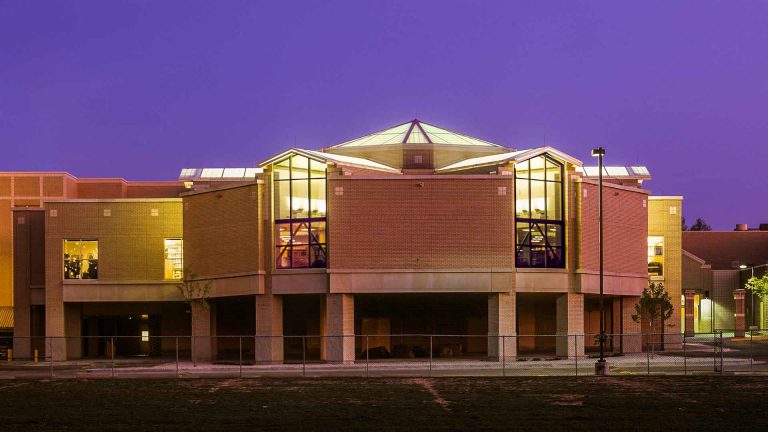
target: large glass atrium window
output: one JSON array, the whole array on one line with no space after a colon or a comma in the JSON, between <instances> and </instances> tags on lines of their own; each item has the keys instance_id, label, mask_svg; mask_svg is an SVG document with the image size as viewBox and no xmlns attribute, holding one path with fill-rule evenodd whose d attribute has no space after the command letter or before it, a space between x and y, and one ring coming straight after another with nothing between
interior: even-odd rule
<instances>
[{"instance_id":1,"label":"large glass atrium window","mask_svg":"<svg viewBox=\"0 0 768 432\"><path fill-rule=\"evenodd\" d=\"M650 276L656 276L660 277L663 276L664 250L664 238L661 236L648 236L648 272Z\"/></svg>"},{"instance_id":2,"label":"large glass atrium window","mask_svg":"<svg viewBox=\"0 0 768 432\"><path fill-rule=\"evenodd\" d=\"M164 279L182 279L183 275L183 239L164 239Z\"/></svg>"},{"instance_id":3,"label":"large glass atrium window","mask_svg":"<svg viewBox=\"0 0 768 432\"><path fill-rule=\"evenodd\" d=\"M295 155L273 165L276 263L276 268L325 268L327 261L326 236L326 164L299 155Z\"/></svg>"},{"instance_id":4,"label":"large glass atrium window","mask_svg":"<svg viewBox=\"0 0 768 432\"><path fill-rule=\"evenodd\" d=\"M64 279L98 279L98 241L92 240L64 240L63 251L64 273Z\"/></svg>"},{"instance_id":5,"label":"large glass atrium window","mask_svg":"<svg viewBox=\"0 0 768 432\"><path fill-rule=\"evenodd\" d=\"M563 165L546 154L515 164L516 262L517 267L537 267L564 268L564 232Z\"/></svg>"}]
</instances>

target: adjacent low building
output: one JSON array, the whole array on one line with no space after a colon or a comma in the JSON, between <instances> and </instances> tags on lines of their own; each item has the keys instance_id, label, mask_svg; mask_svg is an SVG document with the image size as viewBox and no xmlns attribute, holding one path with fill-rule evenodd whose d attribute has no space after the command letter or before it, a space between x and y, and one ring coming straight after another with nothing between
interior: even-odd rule
<instances>
[{"instance_id":1,"label":"adjacent low building","mask_svg":"<svg viewBox=\"0 0 768 432\"><path fill-rule=\"evenodd\" d=\"M497 359L530 354L560 356L582 355L596 348L594 335L599 334L598 169L552 147L512 149L416 120L320 150L290 148L250 168L192 168L182 170L178 183L156 185L152 194L43 195L35 207L13 208L14 275L16 320L16 353L27 356L31 349L51 350L56 360L117 354L164 355L176 348L175 336L195 335L194 345L184 337L181 348L204 360L226 357L239 349L237 336L248 336L244 350L258 362L280 362L305 355L326 361L351 362L371 347L399 356L419 356L430 348L427 334L445 334L430 349L439 354ZM642 184L651 178L646 167L605 167L604 195L606 332L636 336L642 327L630 317L651 273L665 282L674 299L681 297L680 250L681 197L652 197ZM206 287L207 306L185 297L177 287L186 271L186 283ZM609 351L628 352L642 349L638 336L611 337ZM679 320L663 331L680 335ZM28 336L53 336L49 346ZM132 336L115 342L107 336Z\"/></svg>"}]
</instances>

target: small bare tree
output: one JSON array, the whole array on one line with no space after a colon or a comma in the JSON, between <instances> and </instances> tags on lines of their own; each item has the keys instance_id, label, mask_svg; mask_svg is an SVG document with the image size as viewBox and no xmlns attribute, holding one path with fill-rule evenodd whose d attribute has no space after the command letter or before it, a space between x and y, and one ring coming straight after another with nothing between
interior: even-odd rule
<instances>
[{"instance_id":1,"label":"small bare tree","mask_svg":"<svg viewBox=\"0 0 768 432\"><path fill-rule=\"evenodd\" d=\"M195 351L195 337L194 308L198 307L206 309L210 307L208 300L211 287L211 280L202 282L198 279L198 275L185 266L182 277L177 287L184 299L185 303L190 306L191 324L191 351L193 363L196 365L194 353Z\"/></svg>"},{"instance_id":2,"label":"small bare tree","mask_svg":"<svg viewBox=\"0 0 768 432\"><path fill-rule=\"evenodd\" d=\"M635 313L630 317L636 322L648 321L652 333L656 327L658 322L661 326L661 342L663 350L663 342L665 321L671 317L674 311L674 308L669 295L666 291L662 283L657 283L649 282L649 286L644 289L639 302L635 306Z\"/></svg>"}]
</instances>

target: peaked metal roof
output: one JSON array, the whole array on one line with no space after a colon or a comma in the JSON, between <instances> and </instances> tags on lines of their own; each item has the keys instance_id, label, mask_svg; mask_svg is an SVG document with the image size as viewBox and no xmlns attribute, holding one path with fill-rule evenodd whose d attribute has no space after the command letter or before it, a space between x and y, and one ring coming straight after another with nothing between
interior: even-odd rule
<instances>
[{"instance_id":1,"label":"peaked metal roof","mask_svg":"<svg viewBox=\"0 0 768 432\"><path fill-rule=\"evenodd\" d=\"M603 173L604 177L622 179L620 178L633 179L650 180L651 176L649 170L644 166L603 166ZM593 178L599 177L599 168L596 166L584 166L582 167L577 167L577 172L581 172L584 177Z\"/></svg>"},{"instance_id":2,"label":"peaked metal roof","mask_svg":"<svg viewBox=\"0 0 768 432\"><path fill-rule=\"evenodd\" d=\"M503 146L442 128L415 119L408 122L336 145L330 148L349 147L359 147L398 144L426 144L472 146L499 147Z\"/></svg>"}]
</instances>

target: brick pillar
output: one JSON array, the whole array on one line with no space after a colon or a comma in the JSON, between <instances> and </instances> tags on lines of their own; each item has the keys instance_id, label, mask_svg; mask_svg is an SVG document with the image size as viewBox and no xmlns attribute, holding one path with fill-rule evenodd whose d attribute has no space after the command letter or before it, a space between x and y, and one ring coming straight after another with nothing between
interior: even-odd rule
<instances>
[{"instance_id":1,"label":"brick pillar","mask_svg":"<svg viewBox=\"0 0 768 432\"><path fill-rule=\"evenodd\" d=\"M325 330L323 340L325 360L329 362L349 364L353 363L355 359L354 314L354 296L349 294L329 294L326 296L325 321Z\"/></svg>"},{"instance_id":2,"label":"brick pillar","mask_svg":"<svg viewBox=\"0 0 768 432\"><path fill-rule=\"evenodd\" d=\"M282 297L270 294L264 294L262 295L256 295L256 322L255 361L258 363L282 363L284 359L283 336L283 308Z\"/></svg>"},{"instance_id":3,"label":"brick pillar","mask_svg":"<svg viewBox=\"0 0 768 432\"><path fill-rule=\"evenodd\" d=\"M14 358L21 359L31 358L33 355L32 348L31 311L27 301L25 305L14 304L13 351Z\"/></svg>"},{"instance_id":4,"label":"brick pillar","mask_svg":"<svg viewBox=\"0 0 768 432\"><path fill-rule=\"evenodd\" d=\"M575 293L566 293L558 296L556 302L556 327L558 336L556 342L556 355L559 357L565 357L584 356L584 298L583 294Z\"/></svg>"},{"instance_id":5,"label":"brick pillar","mask_svg":"<svg viewBox=\"0 0 768 432\"><path fill-rule=\"evenodd\" d=\"M215 313L213 310L214 305L211 303L204 305L198 302L192 302L191 306L192 332L192 356L195 361L206 362L213 361L215 352L214 347L215 325Z\"/></svg>"},{"instance_id":6,"label":"brick pillar","mask_svg":"<svg viewBox=\"0 0 768 432\"><path fill-rule=\"evenodd\" d=\"M690 337L695 335L694 312L695 307L694 303L695 291L693 290L685 290L684 294L685 298L685 335Z\"/></svg>"},{"instance_id":7,"label":"brick pillar","mask_svg":"<svg viewBox=\"0 0 768 432\"><path fill-rule=\"evenodd\" d=\"M82 358L82 308L80 303L72 304L64 303L65 315L66 349L66 358L69 360L74 360Z\"/></svg>"},{"instance_id":8,"label":"brick pillar","mask_svg":"<svg viewBox=\"0 0 768 432\"><path fill-rule=\"evenodd\" d=\"M632 315L635 314L635 306L639 301L641 297L621 297L622 307L622 335L621 337L622 353L629 353L642 352L642 328L640 322L636 322L632 319Z\"/></svg>"},{"instance_id":9,"label":"brick pillar","mask_svg":"<svg viewBox=\"0 0 768 432\"><path fill-rule=\"evenodd\" d=\"M734 337L745 337L745 289L736 289L733 293L735 305L735 322Z\"/></svg>"},{"instance_id":10,"label":"brick pillar","mask_svg":"<svg viewBox=\"0 0 768 432\"><path fill-rule=\"evenodd\" d=\"M516 304L516 294L512 292L506 293L489 294L488 299L488 357L501 361L504 356L509 360L513 360L516 358L517 346L515 322ZM511 336L502 338L498 336Z\"/></svg>"}]
</instances>

